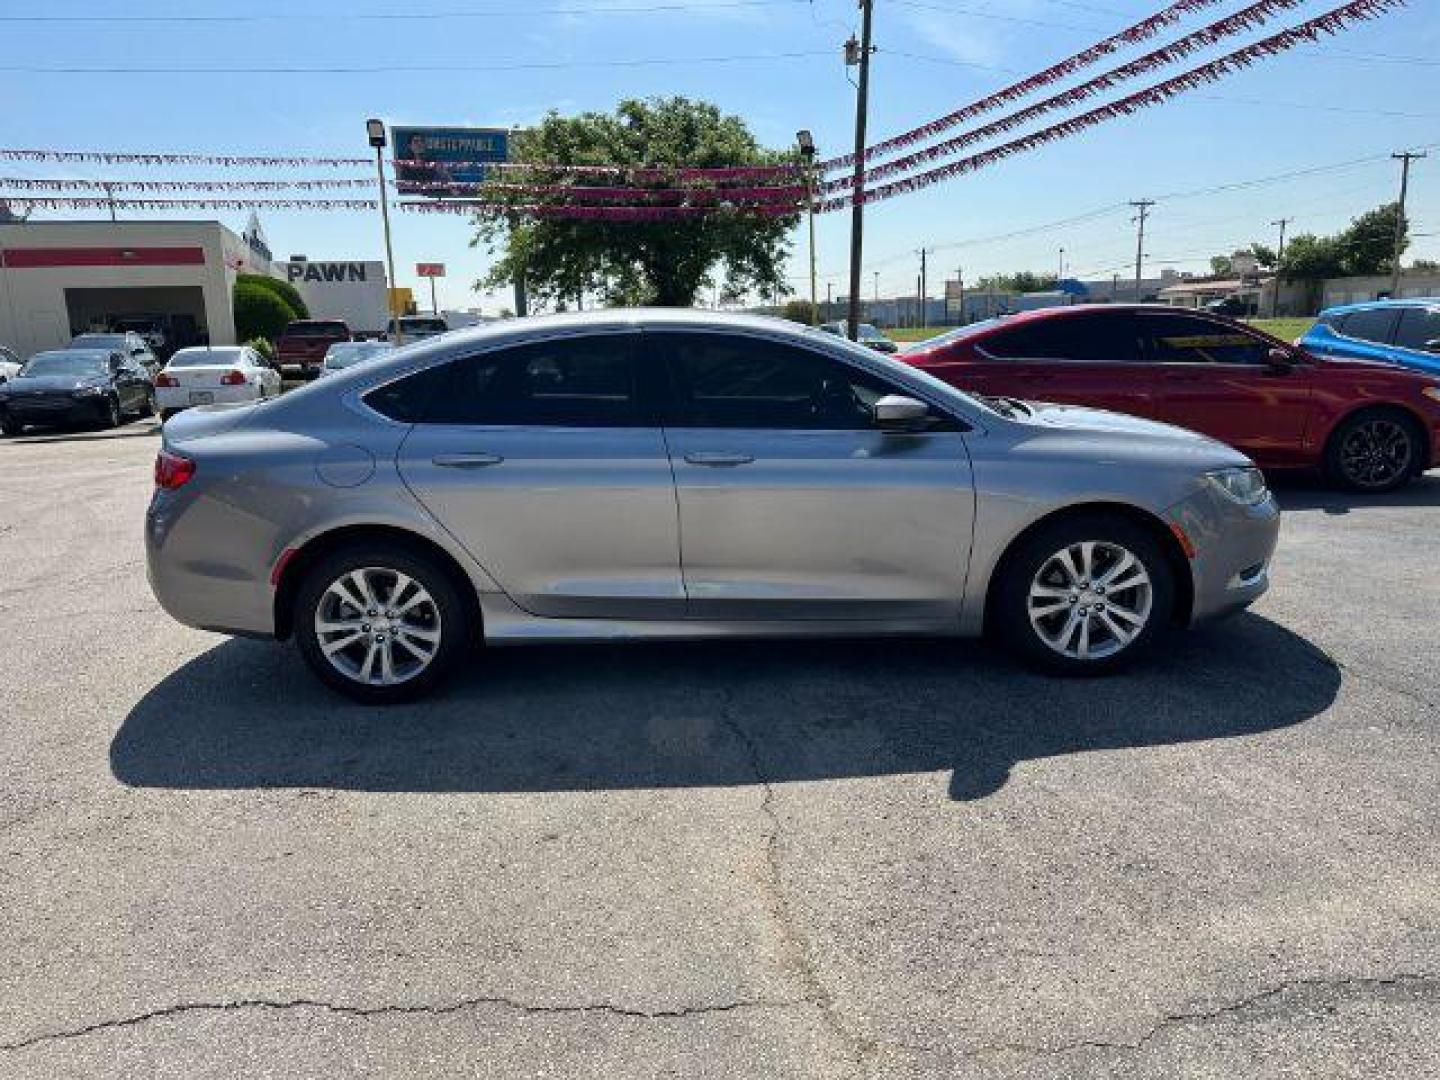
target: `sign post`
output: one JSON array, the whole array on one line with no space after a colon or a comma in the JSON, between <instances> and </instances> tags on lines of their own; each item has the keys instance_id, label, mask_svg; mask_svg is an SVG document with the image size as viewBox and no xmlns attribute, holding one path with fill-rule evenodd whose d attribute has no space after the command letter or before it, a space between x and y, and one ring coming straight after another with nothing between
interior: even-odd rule
<instances>
[{"instance_id":1,"label":"sign post","mask_svg":"<svg viewBox=\"0 0 1440 1080\"><path fill-rule=\"evenodd\" d=\"M416 263L416 276L429 279L432 302L432 314L438 317L438 304L436 298L436 279L445 276L445 265L441 263Z\"/></svg>"}]
</instances>

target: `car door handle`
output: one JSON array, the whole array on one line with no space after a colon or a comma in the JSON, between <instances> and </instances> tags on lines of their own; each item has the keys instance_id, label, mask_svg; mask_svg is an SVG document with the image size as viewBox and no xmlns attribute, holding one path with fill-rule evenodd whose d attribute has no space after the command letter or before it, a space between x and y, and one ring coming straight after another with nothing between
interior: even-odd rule
<instances>
[{"instance_id":1,"label":"car door handle","mask_svg":"<svg viewBox=\"0 0 1440 1080\"><path fill-rule=\"evenodd\" d=\"M689 464L712 467L732 467L751 463L755 460L753 456L741 453L723 452L692 452L684 455L684 460Z\"/></svg>"},{"instance_id":2,"label":"car door handle","mask_svg":"<svg viewBox=\"0 0 1440 1080\"><path fill-rule=\"evenodd\" d=\"M436 467L449 468L471 469L488 467L502 463L504 459L501 455L483 452L475 453L461 453L436 455L432 458L432 462Z\"/></svg>"}]
</instances>

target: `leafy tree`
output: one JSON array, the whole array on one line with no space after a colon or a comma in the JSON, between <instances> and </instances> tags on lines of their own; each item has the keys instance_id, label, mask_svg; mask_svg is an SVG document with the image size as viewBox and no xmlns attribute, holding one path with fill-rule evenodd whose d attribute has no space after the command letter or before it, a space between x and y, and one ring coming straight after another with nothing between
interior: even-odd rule
<instances>
[{"instance_id":1,"label":"leafy tree","mask_svg":"<svg viewBox=\"0 0 1440 1080\"><path fill-rule=\"evenodd\" d=\"M783 318L795 322L811 326L816 320L814 307L809 300L801 299L792 299L785 303L780 313Z\"/></svg>"},{"instance_id":2,"label":"leafy tree","mask_svg":"<svg viewBox=\"0 0 1440 1080\"><path fill-rule=\"evenodd\" d=\"M783 270L795 216L761 217L721 205L712 213L692 219L637 223L593 220L533 219L518 213L479 216L473 245L504 250L478 288L498 288L522 273L531 295L542 302L598 293L607 304L689 306L701 290L719 285L726 296L787 293ZM549 164L614 164L638 167L714 167L781 164L793 160L793 155L762 149L740 117L726 115L709 103L676 97L621 101L613 115L592 112L566 118L552 112L537 126L514 135L512 160L536 166L519 174L524 180L542 184L570 182L574 176L543 168ZM501 196L517 202L534 201L534 195ZM505 181L514 183L518 174L509 172ZM614 184L613 178L602 178L596 184ZM672 179L656 186L676 186Z\"/></svg>"},{"instance_id":3,"label":"leafy tree","mask_svg":"<svg viewBox=\"0 0 1440 1080\"><path fill-rule=\"evenodd\" d=\"M1231 273L1233 269L1232 256L1218 255L1210 258L1210 266L1212 275L1218 277L1222 277Z\"/></svg>"},{"instance_id":4,"label":"leafy tree","mask_svg":"<svg viewBox=\"0 0 1440 1080\"><path fill-rule=\"evenodd\" d=\"M293 309L274 291L252 282L241 282L235 286L233 294L234 319L237 339L245 341L258 337L274 340L290 321L299 317Z\"/></svg>"},{"instance_id":5,"label":"leafy tree","mask_svg":"<svg viewBox=\"0 0 1440 1080\"><path fill-rule=\"evenodd\" d=\"M1273 269L1278 262L1277 253L1274 249L1260 243L1252 243L1246 252L1251 255L1259 266L1266 269Z\"/></svg>"},{"instance_id":6,"label":"leafy tree","mask_svg":"<svg viewBox=\"0 0 1440 1080\"><path fill-rule=\"evenodd\" d=\"M237 274L236 285L243 283L256 285L276 293L295 313L296 318L310 318L308 308L299 292L290 282L266 275Z\"/></svg>"},{"instance_id":7,"label":"leafy tree","mask_svg":"<svg viewBox=\"0 0 1440 1080\"><path fill-rule=\"evenodd\" d=\"M1054 274L1038 274L1028 271L1020 271L1009 274L993 274L980 277L976 286L979 291L1025 293L1047 291L1055 289L1059 281Z\"/></svg>"},{"instance_id":8,"label":"leafy tree","mask_svg":"<svg viewBox=\"0 0 1440 1080\"><path fill-rule=\"evenodd\" d=\"M1372 275L1388 272L1393 264L1395 232L1399 208L1397 203L1389 203L1354 218L1348 227L1328 238L1308 234L1297 235L1287 246L1279 269L1285 279L1312 282L1331 277ZM1409 245L1408 222L1401 221L1401 250Z\"/></svg>"},{"instance_id":9,"label":"leafy tree","mask_svg":"<svg viewBox=\"0 0 1440 1080\"><path fill-rule=\"evenodd\" d=\"M1321 237L1311 234L1302 234L1294 237L1287 247L1280 267L1281 275L1288 280L1315 281L1325 278L1340 276L1344 273L1340 248L1334 237Z\"/></svg>"}]
</instances>

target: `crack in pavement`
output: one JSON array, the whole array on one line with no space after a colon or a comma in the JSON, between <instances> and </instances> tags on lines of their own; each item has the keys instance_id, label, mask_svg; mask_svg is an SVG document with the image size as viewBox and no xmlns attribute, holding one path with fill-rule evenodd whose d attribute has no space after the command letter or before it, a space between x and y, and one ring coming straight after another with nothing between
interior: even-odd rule
<instances>
[{"instance_id":1,"label":"crack in pavement","mask_svg":"<svg viewBox=\"0 0 1440 1080\"><path fill-rule=\"evenodd\" d=\"M315 1010L358 1019L416 1015L443 1016L488 1007L501 1008L529 1015L563 1015L594 1014L646 1020L668 1020L754 1009L794 1007L811 1003L804 999L776 1000L749 999L731 1002L651 1010L632 1008L606 1002L570 1005L560 1004L551 1005L527 1003L500 996L487 996L461 999L450 1003L434 1004L357 1006L306 998L286 999L251 998L225 1002L191 1002L166 1006L131 1016L102 1021L71 1029L39 1034L0 1045L0 1052L19 1051L45 1043L75 1039L102 1032L139 1026L155 1020L195 1013L213 1012Z\"/></svg>"},{"instance_id":2,"label":"crack in pavement","mask_svg":"<svg viewBox=\"0 0 1440 1080\"><path fill-rule=\"evenodd\" d=\"M720 720L734 735L746 752L751 770L762 791L760 811L770 824L764 834L764 842L772 912L780 928L782 942L788 945L795 958L794 965L808 991L803 1000L817 1007L823 1020L840 1041L850 1049L853 1060L859 1066L879 1048L877 1042L850 1029L840 1018L835 1000L820 978L811 955L811 947L792 910L782 884L779 849L781 824L774 805L774 788L762 765L758 745L733 714L733 701L729 687L723 687Z\"/></svg>"},{"instance_id":3,"label":"crack in pavement","mask_svg":"<svg viewBox=\"0 0 1440 1080\"><path fill-rule=\"evenodd\" d=\"M1232 1002L1209 1009L1168 1014L1159 1018L1135 1040L1084 1039L1055 1045L1015 1043L988 1044L960 1053L967 1058L1003 1053L1016 1053L1034 1056L1057 1056L1088 1049L1133 1052L1140 1050L1167 1028L1188 1024L1202 1024L1244 1011L1295 989L1351 987L1377 988L1418 983L1425 984L1440 982L1440 975L1425 973L1398 973L1393 975L1372 977L1346 976L1303 978L1287 980ZM933 1054L942 1051L915 1044L897 1044L897 1048Z\"/></svg>"}]
</instances>

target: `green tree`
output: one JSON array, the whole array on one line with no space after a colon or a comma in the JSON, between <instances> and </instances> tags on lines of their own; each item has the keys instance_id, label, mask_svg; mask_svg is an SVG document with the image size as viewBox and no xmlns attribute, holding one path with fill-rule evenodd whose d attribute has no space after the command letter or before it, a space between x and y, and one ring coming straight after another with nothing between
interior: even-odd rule
<instances>
[{"instance_id":1,"label":"green tree","mask_svg":"<svg viewBox=\"0 0 1440 1080\"><path fill-rule=\"evenodd\" d=\"M529 293L542 304L597 293L610 305L691 306L700 290L718 286L730 297L757 291L765 296L788 293L783 273L790 232L798 216L762 217L721 205L712 213L692 219L640 223L532 218L519 213L480 215L474 243L500 255L478 288L501 288L523 273ZM614 114L587 113L567 118L551 112L538 126L518 133L512 141L512 159L535 168L506 174L505 180L551 184L574 181L573 175L544 169L546 165L614 164L638 167L716 167L783 164L795 160L792 154L762 149L741 118L727 115L711 104L674 97L620 102ZM534 195L503 196L515 202L535 202ZM599 178L594 183L613 186L613 178ZM669 179L656 186L675 187Z\"/></svg>"},{"instance_id":2,"label":"green tree","mask_svg":"<svg viewBox=\"0 0 1440 1080\"><path fill-rule=\"evenodd\" d=\"M242 283L254 285L270 290L280 297L295 314L295 318L310 318L308 308L299 292L290 282L266 275L238 274L236 280L237 285Z\"/></svg>"},{"instance_id":3,"label":"green tree","mask_svg":"<svg viewBox=\"0 0 1440 1080\"><path fill-rule=\"evenodd\" d=\"M273 341L290 321L300 316L274 291L252 282L244 282L236 284L233 294L234 317L237 340L246 341L258 337Z\"/></svg>"},{"instance_id":4,"label":"green tree","mask_svg":"<svg viewBox=\"0 0 1440 1080\"><path fill-rule=\"evenodd\" d=\"M1222 277L1231 273L1233 269L1233 261L1231 256L1224 255L1212 256L1210 262L1210 267L1212 275L1218 277Z\"/></svg>"},{"instance_id":5,"label":"green tree","mask_svg":"<svg viewBox=\"0 0 1440 1080\"><path fill-rule=\"evenodd\" d=\"M1055 274L1039 274L1029 271L1020 271L1008 274L993 274L980 277L976 283L976 288L980 291L1027 293L1054 290L1059 282Z\"/></svg>"},{"instance_id":6,"label":"green tree","mask_svg":"<svg viewBox=\"0 0 1440 1080\"><path fill-rule=\"evenodd\" d=\"M1280 267L1281 276L1289 280L1313 282L1329 277L1371 275L1389 272L1393 263L1395 234L1399 208L1397 203L1390 203L1367 212L1352 220L1348 227L1329 237L1304 234L1295 237L1287 246ZM1401 253L1409 246L1408 222L1401 220Z\"/></svg>"}]
</instances>

